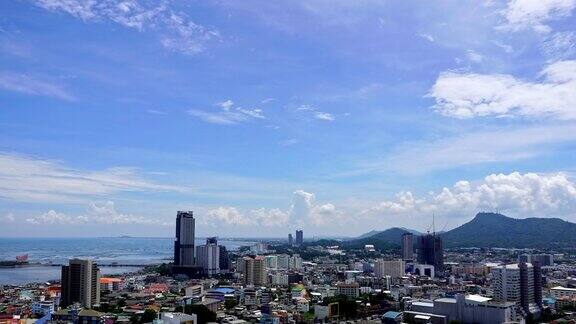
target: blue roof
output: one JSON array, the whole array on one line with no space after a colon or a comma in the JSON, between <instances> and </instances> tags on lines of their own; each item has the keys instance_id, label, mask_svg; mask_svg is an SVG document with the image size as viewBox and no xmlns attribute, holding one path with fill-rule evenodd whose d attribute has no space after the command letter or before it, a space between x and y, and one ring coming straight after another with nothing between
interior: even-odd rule
<instances>
[{"instance_id":1,"label":"blue roof","mask_svg":"<svg viewBox=\"0 0 576 324\"><path fill-rule=\"evenodd\" d=\"M210 290L209 292L216 292L226 294L230 294L235 292L236 291L232 288L218 287Z\"/></svg>"},{"instance_id":2,"label":"blue roof","mask_svg":"<svg viewBox=\"0 0 576 324\"><path fill-rule=\"evenodd\" d=\"M389 311L384 314L385 319L386 318L395 319L402 314L399 312L393 311Z\"/></svg>"}]
</instances>

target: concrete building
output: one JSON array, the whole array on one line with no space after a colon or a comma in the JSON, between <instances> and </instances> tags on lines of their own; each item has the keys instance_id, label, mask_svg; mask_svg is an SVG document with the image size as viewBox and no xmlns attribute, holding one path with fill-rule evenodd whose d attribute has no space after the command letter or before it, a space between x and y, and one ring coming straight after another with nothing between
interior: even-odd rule
<instances>
[{"instance_id":1,"label":"concrete building","mask_svg":"<svg viewBox=\"0 0 576 324\"><path fill-rule=\"evenodd\" d=\"M295 243L297 246L301 246L303 243L303 230L296 230L296 238Z\"/></svg>"},{"instance_id":2,"label":"concrete building","mask_svg":"<svg viewBox=\"0 0 576 324\"><path fill-rule=\"evenodd\" d=\"M540 267L537 261L533 264L528 263L512 264L491 268L492 282L492 288L495 300L501 302L514 302L520 306L526 313L531 313L536 312L538 307L542 306L542 280Z\"/></svg>"},{"instance_id":3,"label":"concrete building","mask_svg":"<svg viewBox=\"0 0 576 324\"><path fill-rule=\"evenodd\" d=\"M375 262L374 267L374 273L377 278L383 278L387 276L394 278L401 277L405 275L405 262L402 260L389 260L391 261L385 260L380 259Z\"/></svg>"},{"instance_id":4,"label":"concrete building","mask_svg":"<svg viewBox=\"0 0 576 324\"><path fill-rule=\"evenodd\" d=\"M443 258L443 243L441 237L435 234L426 234L419 236L417 258L418 263L423 264L433 265L436 271L443 271L444 267Z\"/></svg>"},{"instance_id":5,"label":"concrete building","mask_svg":"<svg viewBox=\"0 0 576 324\"><path fill-rule=\"evenodd\" d=\"M293 235L291 233L289 234L288 235L288 243L289 245L293 245L294 243Z\"/></svg>"},{"instance_id":6,"label":"concrete building","mask_svg":"<svg viewBox=\"0 0 576 324\"><path fill-rule=\"evenodd\" d=\"M337 294L339 295L343 295L349 298L350 299L354 299L358 297L360 292L359 289L359 284L355 282L351 282L353 283L338 283L336 289L337 287Z\"/></svg>"},{"instance_id":7,"label":"concrete building","mask_svg":"<svg viewBox=\"0 0 576 324\"><path fill-rule=\"evenodd\" d=\"M266 255L265 257L266 261L266 265L267 269L278 269L278 256L276 255Z\"/></svg>"},{"instance_id":8,"label":"concrete building","mask_svg":"<svg viewBox=\"0 0 576 324\"><path fill-rule=\"evenodd\" d=\"M175 313L163 312L165 313L161 313L160 318L164 324L184 324L182 323L190 324L194 324L198 323L197 319L197 315L194 314L190 315L183 313Z\"/></svg>"},{"instance_id":9,"label":"concrete building","mask_svg":"<svg viewBox=\"0 0 576 324\"><path fill-rule=\"evenodd\" d=\"M576 288L568 288L560 286L557 286L550 289L550 295L555 298L564 298L562 297L576 298Z\"/></svg>"},{"instance_id":10,"label":"concrete building","mask_svg":"<svg viewBox=\"0 0 576 324\"><path fill-rule=\"evenodd\" d=\"M174 264L177 266L191 266L195 265L194 253L195 231L195 221L192 211L178 211L176 221L176 231L174 247Z\"/></svg>"},{"instance_id":11,"label":"concrete building","mask_svg":"<svg viewBox=\"0 0 576 324\"><path fill-rule=\"evenodd\" d=\"M125 286L124 280L120 278L105 277L101 277L103 278L100 278L100 287L101 291L116 291L123 290Z\"/></svg>"},{"instance_id":12,"label":"concrete building","mask_svg":"<svg viewBox=\"0 0 576 324\"><path fill-rule=\"evenodd\" d=\"M406 233L402 235L402 256L403 260L408 261L410 261L414 259L414 249L413 234L411 233Z\"/></svg>"},{"instance_id":13,"label":"concrete building","mask_svg":"<svg viewBox=\"0 0 576 324\"><path fill-rule=\"evenodd\" d=\"M281 255L277 255L277 268L280 269L288 269L290 265L290 256L286 254L279 254Z\"/></svg>"},{"instance_id":14,"label":"concrete building","mask_svg":"<svg viewBox=\"0 0 576 324\"><path fill-rule=\"evenodd\" d=\"M214 238L207 238L206 244L196 247L196 264L201 267L204 273L211 276L220 273L220 248L218 245L217 240L214 236Z\"/></svg>"},{"instance_id":15,"label":"concrete building","mask_svg":"<svg viewBox=\"0 0 576 324\"><path fill-rule=\"evenodd\" d=\"M529 263L538 262L542 266L554 266L554 255L552 254L522 254L518 256L518 262L520 263L524 262L525 263Z\"/></svg>"},{"instance_id":16,"label":"concrete building","mask_svg":"<svg viewBox=\"0 0 576 324\"><path fill-rule=\"evenodd\" d=\"M522 317L516 311L515 303L511 302L494 302L489 298L478 295L471 295L457 294L455 298L442 298L431 301L408 301L404 315L404 322L411 322L436 323L446 324L450 322L487 324L521 321Z\"/></svg>"},{"instance_id":17,"label":"concrete building","mask_svg":"<svg viewBox=\"0 0 576 324\"><path fill-rule=\"evenodd\" d=\"M61 307L65 308L75 303L79 303L84 308L90 308L100 303L100 272L96 263L91 260L71 259L68 266L62 266L61 279Z\"/></svg>"},{"instance_id":18,"label":"concrete building","mask_svg":"<svg viewBox=\"0 0 576 324\"><path fill-rule=\"evenodd\" d=\"M259 286L263 286L267 283L267 279L266 264L265 258L261 256L257 256L253 257L249 256L243 258L244 267L243 271L244 277L244 281L245 285Z\"/></svg>"},{"instance_id":19,"label":"concrete building","mask_svg":"<svg viewBox=\"0 0 576 324\"><path fill-rule=\"evenodd\" d=\"M415 275L420 276L426 276L432 278L436 277L435 276L435 268L433 265L423 264L417 264L413 265L412 273Z\"/></svg>"}]
</instances>

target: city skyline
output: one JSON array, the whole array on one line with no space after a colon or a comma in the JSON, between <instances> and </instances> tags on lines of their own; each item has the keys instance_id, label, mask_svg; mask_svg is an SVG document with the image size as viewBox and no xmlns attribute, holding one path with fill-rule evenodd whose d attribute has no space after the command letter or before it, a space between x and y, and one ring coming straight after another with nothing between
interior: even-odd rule
<instances>
[{"instance_id":1,"label":"city skyline","mask_svg":"<svg viewBox=\"0 0 576 324\"><path fill-rule=\"evenodd\" d=\"M498 211L510 217L557 217L576 223L576 93L576 1L553 1L536 4L523 1L450 1L439 3L368 1L256 2L154 3L135 0L97 6L82 1L32 0L1 3L0 43L0 224L7 236L173 236L175 210L194 210L198 237L283 237L302 228L307 236L355 236L370 231L400 226L425 232L435 214L437 228L454 228L472 219L478 211Z\"/></svg>"}]
</instances>

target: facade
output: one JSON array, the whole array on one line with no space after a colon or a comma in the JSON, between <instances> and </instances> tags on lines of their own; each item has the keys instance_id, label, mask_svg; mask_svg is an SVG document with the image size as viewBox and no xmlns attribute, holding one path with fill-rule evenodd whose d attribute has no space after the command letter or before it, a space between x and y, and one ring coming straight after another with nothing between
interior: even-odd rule
<instances>
[{"instance_id":1,"label":"facade","mask_svg":"<svg viewBox=\"0 0 576 324\"><path fill-rule=\"evenodd\" d=\"M554 255L552 254L522 254L518 256L518 262L520 263L524 262L525 263L529 263L538 262L542 266L554 266Z\"/></svg>"},{"instance_id":2,"label":"facade","mask_svg":"<svg viewBox=\"0 0 576 324\"><path fill-rule=\"evenodd\" d=\"M516 302L521 308L527 312L532 312L535 306L542 306L542 280L540 267L536 261L534 264L527 263L511 264L492 268L491 272L492 276L492 289L494 293L494 300L501 302Z\"/></svg>"},{"instance_id":3,"label":"facade","mask_svg":"<svg viewBox=\"0 0 576 324\"><path fill-rule=\"evenodd\" d=\"M519 321L520 317L515 310L515 304L511 302L502 303L494 302L489 298L478 295L471 295L457 294L455 298L443 298L437 299L432 302L426 301L411 301L407 307L409 310L404 312L404 322L410 322L427 317L431 323L447 323L452 322L486 324L497 323L506 323Z\"/></svg>"},{"instance_id":4,"label":"facade","mask_svg":"<svg viewBox=\"0 0 576 324\"><path fill-rule=\"evenodd\" d=\"M414 251L413 244L414 246L413 238L413 234L411 233L406 233L402 235L402 256L403 260L408 261L410 261L414 259Z\"/></svg>"},{"instance_id":5,"label":"facade","mask_svg":"<svg viewBox=\"0 0 576 324\"><path fill-rule=\"evenodd\" d=\"M351 283L338 283L337 286L337 293L338 295L342 295L347 297L350 299L354 299L358 297L359 297L360 292L359 288L359 284L355 282Z\"/></svg>"},{"instance_id":6,"label":"facade","mask_svg":"<svg viewBox=\"0 0 576 324\"><path fill-rule=\"evenodd\" d=\"M413 266L412 273L419 276L426 276L432 278L436 277L435 276L435 269L433 265L423 264L417 264Z\"/></svg>"},{"instance_id":7,"label":"facade","mask_svg":"<svg viewBox=\"0 0 576 324\"><path fill-rule=\"evenodd\" d=\"M436 271L442 271L444 267L443 260L443 243L441 237L434 234L424 234L419 237L418 246L418 253L417 255L418 263L423 264L433 265Z\"/></svg>"},{"instance_id":8,"label":"facade","mask_svg":"<svg viewBox=\"0 0 576 324\"><path fill-rule=\"evenodd\" d=\"M62 266L61 279L61 307L65 308L75 303L79 303L84 308L92 308L92 306L100 303L100 272L96 263L91 260L71 259L68 266Z\"/></svg>"},{"instance_id":9,"label":"facade","mask_svg":"<svg viewBox=\"0 0 576 324\"><path fill-rule=\"evenodd\" d=\"M303 244L303 230L296 230L296 239L295 244L299 246Z\"/></svg>"},{"instance_id":10,"label":"facade","mask_svg":"<svg viewBox=\"0 0 576 324\"><path fill-rule=\"evenodd\" d=\"M230 268L230 260L228 252L225 246L219 246L219 265L220 271L225 271L227 272Z\"/></svg>"},{"instance_id":11,"label":"facade","mask_svg":"<svg viewBox=\"0 0 576 324\"><path fill-rule=\"evenodd\" d=\"M558 299L567 297L570 298L576 298L576 288L568 288L560 286L557 286L550 289L550 295L553 297Z\"/></svg>"},{"instance_id":12,"label":"facade","mask_svg":"<svg viewBox=\"0 0 576 324\"><path fill-rule=\"evenodd\" d=\"M206 245L201 245L196 248L196 262L198 266L202 267L204 273L210 275L214 275L220 273L220 248L217 243L217 239L215 238L207 238Z\"/></svg>"},{"instance_id":13,"label":"facade","mask_svg":"<svg viewBox=\"0 0 576 324\"><path fill-rule=\"evenodd\" d=\"M102 277L101 279L100 277L100 287L101 291L116 291L123 290L125 286L124 280L123 280L119 278L106 277Z\"/></svg>"},{"instance_id":14,"label":"facade","mask_svg":"<svg viewBox=\"0 0 576 324\"><path fill-rule=\"evenodd\" d=\"M395 278L401 277L405 275L405 262L402 260L393 260L389 261L380 259L375 262L374 267L374 273L377 278L383 278L389 276Z\"/></svg>"},{"instance_id":15,"label":"facade","mask_svg":"<svg viewBox=\"0 0 576 324\"><path fill-rule=\"evenodd\" d=\"M267 282L266 261L264 257L260 256L253 257L249 256L243 258L244 270L243 268L244 280L245 285L258 286L264 286Z\"/></svg>"},{"instance_id":16,"label":"facade","mask_svg":"<svg viewBox=\"0 0 576 324\"><path fill-rule=\"evenodd\" d=\"M176 231L174 249L174 264L177 266L192 266L195 264L194 253L195 231L195 221L192 211L178 211L176 221Z\"/></svg>"},{"instance_id":17,"label":"facade","mask_svg":"<svg viewBox=\"0 0 576 324\"><path fill-rule=\"evenodd\" d=\"M293 235L291 233L289 234L288 235L288 243L289 245L293 245L294 243Z\"/></svg>"}]
</instances>

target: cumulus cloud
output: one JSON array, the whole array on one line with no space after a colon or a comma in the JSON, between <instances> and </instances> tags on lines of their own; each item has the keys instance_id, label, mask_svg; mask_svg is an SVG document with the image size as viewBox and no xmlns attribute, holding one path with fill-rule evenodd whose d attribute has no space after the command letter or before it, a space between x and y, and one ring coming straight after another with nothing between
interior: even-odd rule
<instances>
[{"instance_id":1,"label":"cumulus cloud","mask_svg":"<svg viewBox=\"0 0 576 324\"><path fill-rule=\"evenodd\" d=\"M193 22L183 13L172 9L167 1L151 2L132 0L115 1L111 0L92 1L80 0L33 0L35 4L50 11L63 12L87 22L109 21L125 27L137 30L141 32L154 31L159 35L160 43L166 48L176 52L192 55L203 51L208 43L220 38L218 32Z\"/></svg>"},{"instance_id":2,"label":"cumulus cloud","mask_svg":"<svg viewBox=\"0 0 576 324\"><path fill-rule=\"evenodd\" d=\"M502 13L507 22L501 28L513 31L532 29L538 32L544 33L550 31L550 27L546 23L560 18L569 17L576 6L576 0L510 0L506 9Z\"/></svg>"},{"instance_id":3,"label":"cumulus cloud","mask_svg":"<svg viewBox=\"0 0 576 324\"><path fill-rule=\"evenodd\" d=\"M91 203L85 214L75 216L71 216L51 210L43 214L26 219L26 222L30 224L66 225L106 224L109 225L160 225L164 226L169 225L174 225L171 223L164 223L158 220L130 214L124 214L117 211L113 201L107 201L103 203Z\"/></svg>"},{"instance_id":4,"label":"cumulus cloud","mask_svg":"<svg viewBox=\"0 0 576 324\"><path fill-rule=\"evenodd\" d=\"M443 115L458 118L469 118L485 116L547 116L563 120L576 119L576 92L572 90L576 88L576 61L559 61L549 65L540 73L541 79L536 82L525 81L506 74L483 74L448 72L441 73L428 95L435 98L436 104L434 108Z\"/></svg>"},{"instance_id":5,"label":"cumulus cloud","mask_svg":"<svg viewBox=\"0 0 576 324\"><path fill-rule=\"evenodd\" d=\"M563 173L547 174L525 173L514 172L509 174L492 174L475 184L465 180L457 182L451 187L445 187L438 192L432 192L427 195L419 197L408 191L398 193L395 200L384 201L361 212L366 215L408 216L413 217L428 216L434 213L445 217L464 217L469 216L480 210L498 210L506 214L523 217L534 216L544 217L567 216L572 216L576 210L576 184Z\"/></svg>"},{"instance_id":6,"label":"cumulus cloud","mask_svg":"<svg viewBox=\"0 0 576 324\"><path fill-rule=\"evenodd\" d=\"M79 170L68 167L59 162L35 158L22 155L0 152L0 198L22 201L42 202L46 201L69 202L82 202L97 196L105 196L121 192L171 191L182 192L187 189L180 187L155 183L141 177L135 168L118 167L101 170Z\"/></svg>"},{"instance_id":7,"label":"cumulus cloud","mask_svg":"<svg viewBox=\"0 0 576 324\"><path fill-rule=\"evenodd\" d=\"M234 207L219 207L208 211L201 219L204 224L219 225L244 225L274 227L288 226L299 227L309 224L320 225L339 221L343 214L332 203L320 204L316 203L314 194L301 190L296 190L293 195L290 207L286 210L275 208L264 208L254 209L244 212Z\"/></svg>"},{"instance_id":8,"label":"cumulus cloud","mask_svg":"<svg viewBox=\"0 0 576 324\"><path fill-rule=\"evenodd\" d=\"M256 119L266 119L262 110L258 108L248 109L238 106L236 106L232 100L229 99L218 103L215 105L221 109L215 112L195 109L188 110L188 114L209 123L224 125L232 125Z\"/></svg>"},{"instance_id":9,"label":"cumulus cloud","mask_svg":"<svg viewBox=\"0 0 576 324\"><path fill-rule=\"evenodd\" d=\"M71 101L75 99L64 87L53 82L33 77L29 75L7 72L0 72L0 89L32 95L51 97L64 100Z\"/></svg>"},{"instance_id":10,"label":"cumulus cloud","mask_svg":"<svg viewBox=\"0 0 576 324\"><path fill-rule=\"evenodd\" d=\"M1 217L0 218L0 223L11 223L15 222L15 218L13 213L7 213Z\"/></svg>"}]
</instances>

